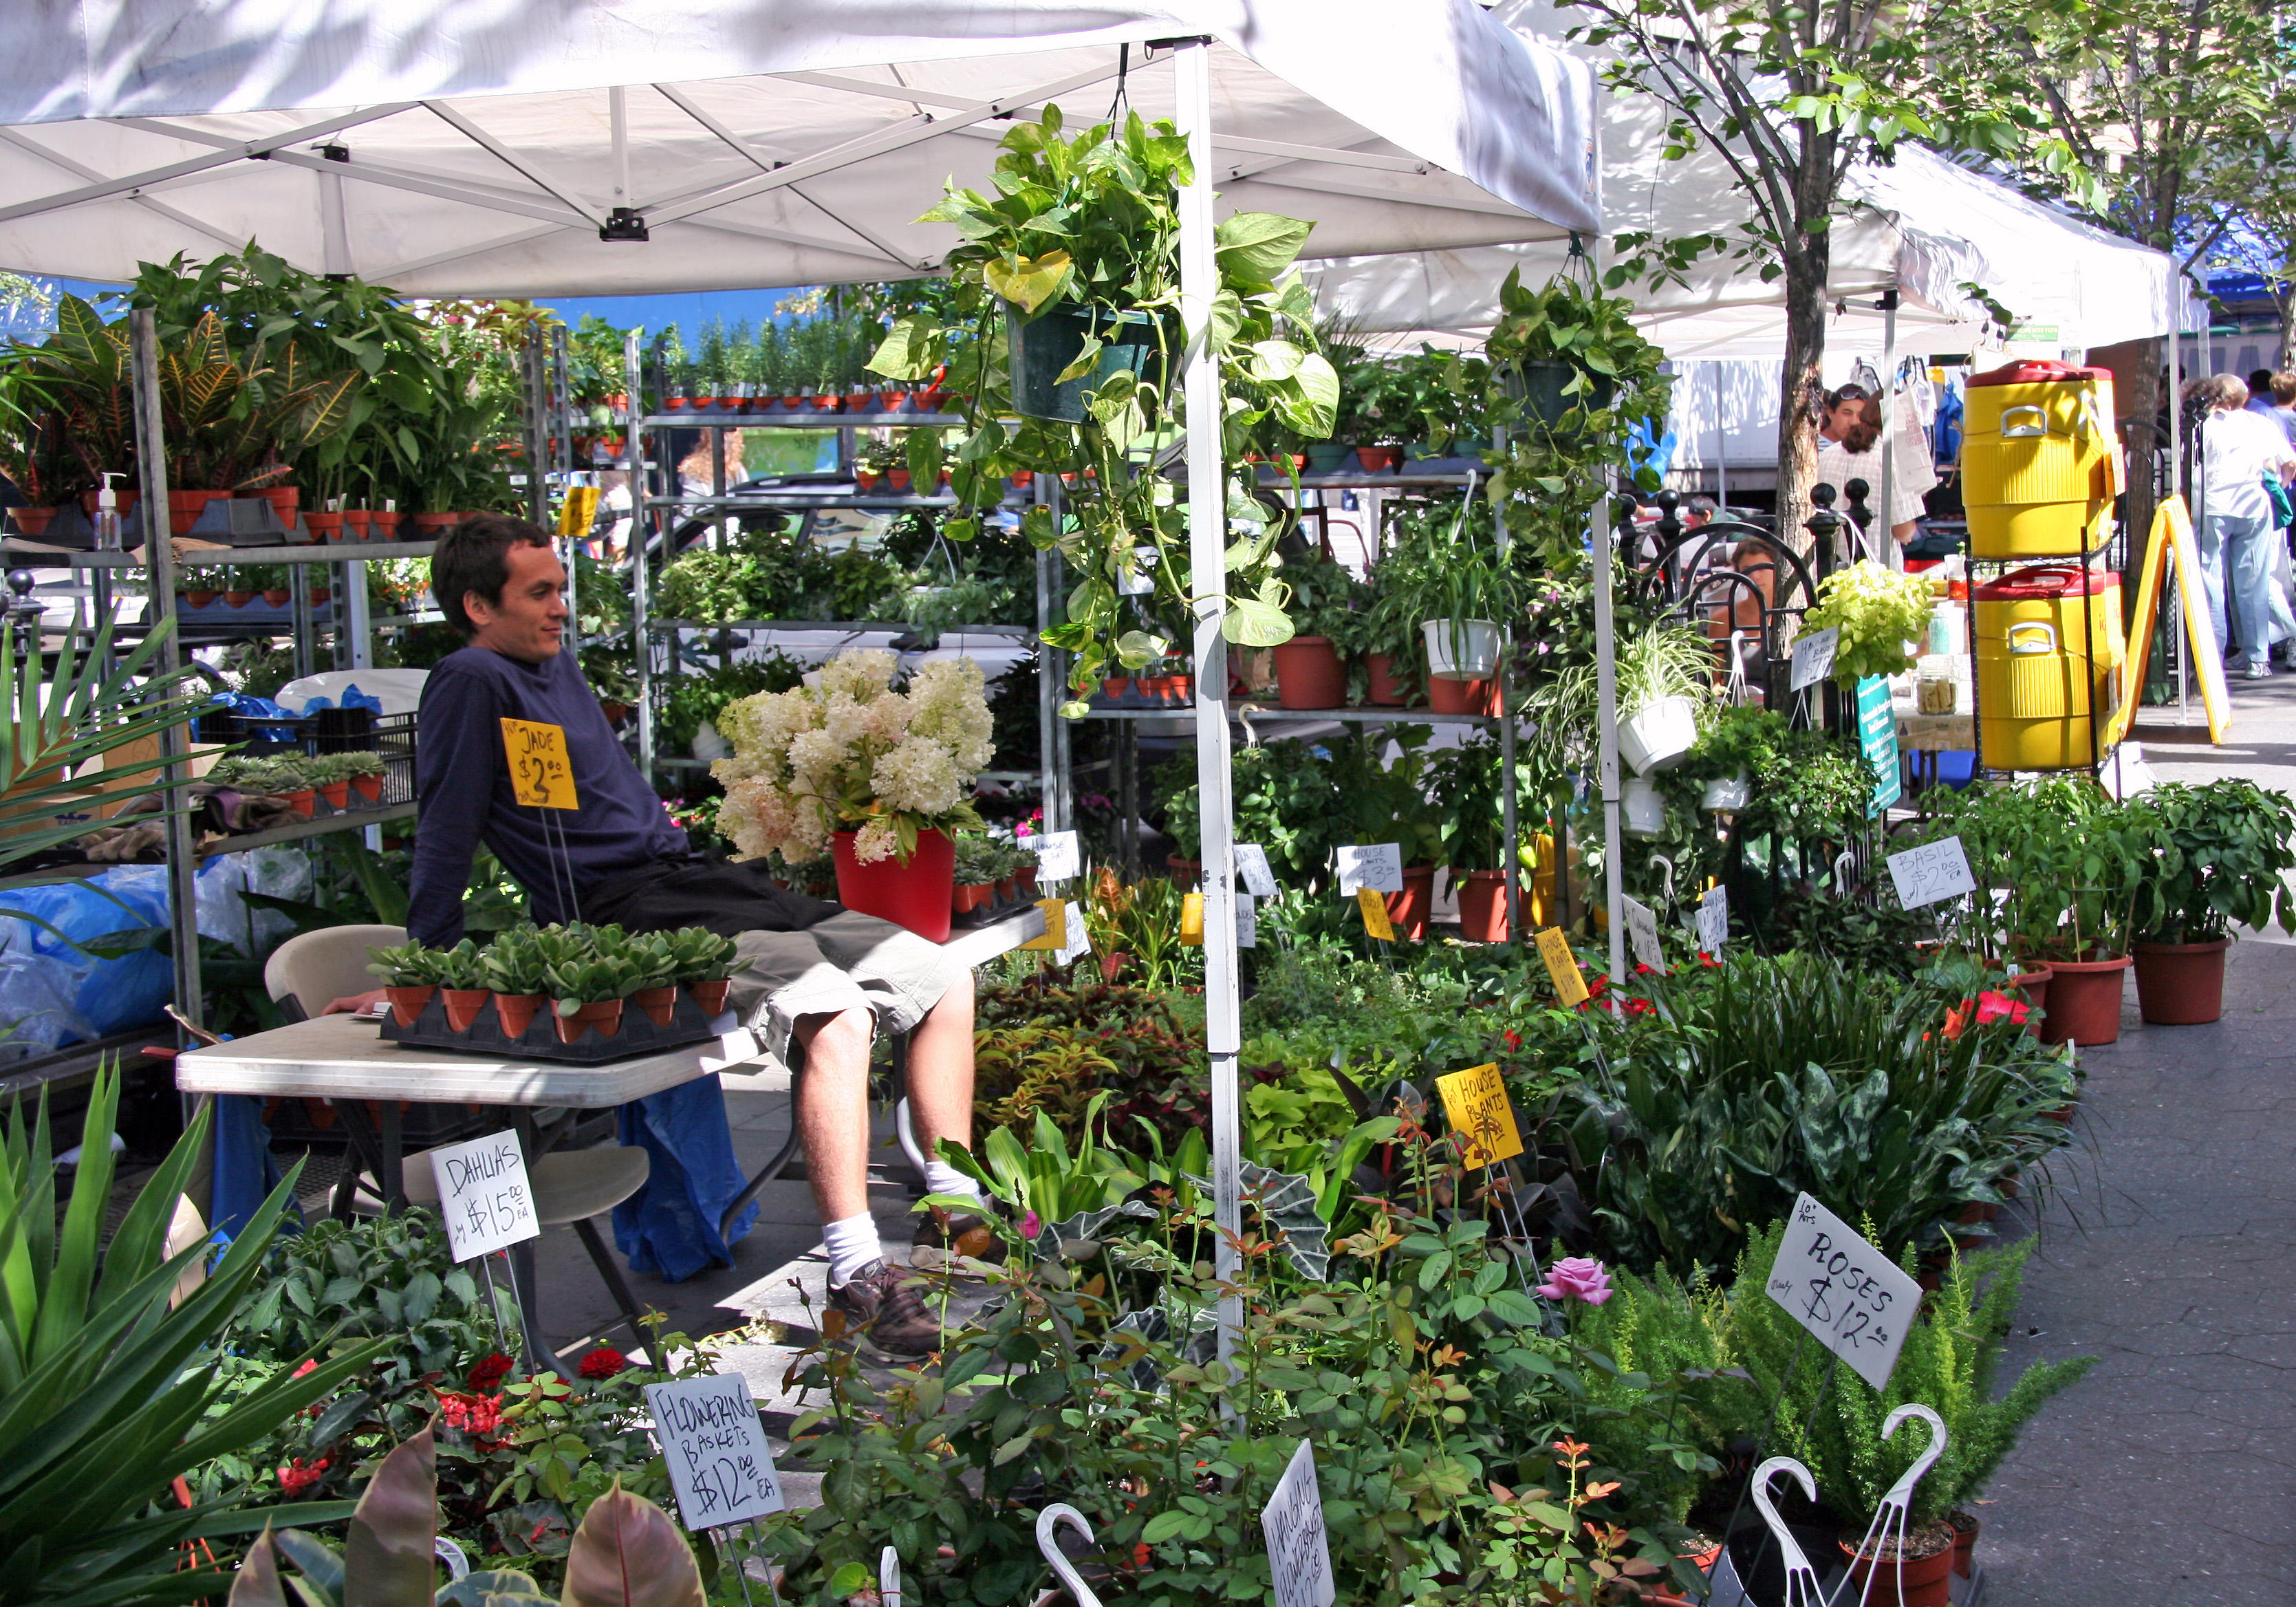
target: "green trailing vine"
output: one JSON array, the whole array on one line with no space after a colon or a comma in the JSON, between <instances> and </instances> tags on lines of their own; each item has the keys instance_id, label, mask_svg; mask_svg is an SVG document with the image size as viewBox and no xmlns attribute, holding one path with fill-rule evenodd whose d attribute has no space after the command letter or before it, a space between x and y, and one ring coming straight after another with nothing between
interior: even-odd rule
<instances>
[{"instance_id":1,"label":"green trailing vine","mask_svg":"<svg viewBox=\"0 0 2296 1607\"><path fill-rule=\"evenodd\" d=\"M1183 439L1177 195L1193 176L1185 139L1168 120L1149 125L1136 114L1067 136L1057 107L1047 107L1040 123L1016 123L1003 139L989 193L954 187L922 220L955 224L963 241L949 255L948 310L897 319L870 365L889 378L920 379L942 369L967 418L950 476L961 512L944 527L951 539L970 539L1015 472L1062 476L1065 512L1032 508L1021 529L1037 550L1058 550L1078 573L1064 621L1045 633L1046 643L1072 653L1071 686L1081 694L1113 663L1137 670L1172 649L1156 618L1190 612L1196 586L1188 562L1185 500L1173 477ZM1339 399L1338 374L1318 348L1312 296L1292 266L1312 225L1270 213L1236 213L1217 226L1218 285L1209 334L1222 383L1228 520L1226 639L1248 646L1276 645L1294 634L1275 550L1278 532L1241 469L1243 454L1279 430L1308 440L1329 437ZM1071 423L1019 414L1013 368L1015 336L1059 314L1084 318L1083 344L1058 380L1085 383L1081 418ZM926 483L940 466L941 443L922 431L912 439L913 468ZM1152 348L1136 371L1110 362L1117 337ZM1062 712L1080 716L1086 704L1071 700Z\"/></svg>"}]
</instances>

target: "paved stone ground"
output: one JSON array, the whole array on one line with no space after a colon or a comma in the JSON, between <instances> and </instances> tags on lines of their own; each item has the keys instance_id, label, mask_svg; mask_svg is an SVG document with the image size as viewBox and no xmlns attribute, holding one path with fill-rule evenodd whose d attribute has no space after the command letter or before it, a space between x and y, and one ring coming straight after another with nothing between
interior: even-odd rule
<instances>
[{"instance_id":1,"label":"paved stone ground","mask_svg":"<svg viewBox=\"0 0 2296 1607\"><path fill-rule=\"evenodd\" d=\"M2100 1365L2044 1411L1996 1478L1980 1545L1996 1607L2281 1607L2296 1599L2296 1283L2285 1270L2296 1219L2296 950L2276 934L2237 942L2230 952L2224 1020L2205 1027L2144 1027L2128 988L2120 1043L2084 1052L2088 1081L2062 1192L2044 1210L2004 1382L2029 1359L2095 1354ZM2224 748L2207 746L2205 728L2177 730L2175 709L2147 711L2136 734L2161 780L2198 782L2234 775L2282 789L2296 787L2296 675L2234 684L2234 726Z\"/></svg>"}]
</instances>

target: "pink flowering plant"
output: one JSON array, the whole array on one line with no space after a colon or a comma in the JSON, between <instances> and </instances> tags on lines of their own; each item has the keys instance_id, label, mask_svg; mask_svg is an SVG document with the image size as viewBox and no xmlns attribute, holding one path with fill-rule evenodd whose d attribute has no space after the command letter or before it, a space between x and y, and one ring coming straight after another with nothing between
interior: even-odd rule
<instances>
[{"instance_id":1,"label":"pink flowering plant","mask_svg":"<svg viewBox=\"0 0 2296 1607\"><path fill-rule=\"evenodd\" d=\"M1536 1286L1538 1294L1560 1303L1576 1300L1594 1308L1601 1306L1611 1298L1610 1275L1603 1263L1590 1257L1570 1257L1557 1261L1550 1267L1546 1281Z\"/></svg>"},{"instance_id":2,"label":"pink flowering plant","mask_svg":"<svg viewBox=\"0 0 2296 1607\"><path fill-rule=\"evenodd\" d=\"M761 693L726 706L717 724L734 751L711 766L726 793L717 821L742 859L776 853L788 863L802 863L823 855L834 831L857 831L855 858L865 865L895 856L906 864L922 831L980 829L972 798L975 781L993 756L992 726L980 666L965 658L927 662L896 691L897 655L882 650L853 650L839 654L790 693Z\"/></svg>"}]
</instances>

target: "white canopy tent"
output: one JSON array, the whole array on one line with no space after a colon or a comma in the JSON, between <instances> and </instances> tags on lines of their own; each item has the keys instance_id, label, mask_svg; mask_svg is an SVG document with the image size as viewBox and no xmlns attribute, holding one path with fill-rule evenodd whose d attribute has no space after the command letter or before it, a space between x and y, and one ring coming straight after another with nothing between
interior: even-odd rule
<instances>
[{"instance_id":1,"label":"white canopy tent","mask_svg":"<svg viewBox=\"0 0 2296 1607\"><path fill-rule=\"evenodd\" d=\"M251 238L307 269L355 274L416 294L596 294L875 280L931 272L955 238L947 225L915 224L947 179L984 184L1004 120L1059 102L1071 124L1100 119L1117 99L1151 119L1175 112L1172 74L1141 70L1150 40L1210 37L1217 179L1223 206L1314 218L1313 255L1415 251L1551 238L1595 226L1589 69L1581 61L1503 29L1471 1L1130 0L1084 6L1051 0L948 0L929 6L768 0L570 0L509 10L476 0L29 1L0 9L0 46L15 63L0 99L0 262L25 271L118 280L140 262L234 248Z\"/></svg>"},{"instance_id":2,"label":"white canopy tent","mask_svg":"<svg viewBox=\"0 0 2296 1607\"><path fill-rule=\"evenodd\" d=\"M0 262L32 271L112 278L179 250L203 255L251 237L307 268L351 273L419 293L578 293L877 279L929 271L952 240L947 225L916 225L947 176L982 182L1000 120L1067 96L1072 122L1094 121L1116 101L1178 123L1198 175L1178 198L1187 439L1218 441L1219 377L1201 349L1215 288L1213 201L1315 219L1314 254L1395 252L1556 238L1599 226L1590 73L1584 64L1499 27L1472 0L957 1L896 7L859 0L558 0L512 8L478 0L29 0L0 12L0 45L18 65L0 91L0 141L28 158L0 166ZM1192 567L1211 587L1193 601L1213 1151L1221 1275L1234 1275L1240 1228L1237 954L1224 622L1225 483L1218 451L1187 458ZM165 506L151 319L135 315L145 505ZM179 926L192 908L187 833L171 841ZM158 612L172 610L170 544L151 544ZM1222 1307L1223 1350L1241 1319L1233 1299Z\"/></svg>"}]
</instances>

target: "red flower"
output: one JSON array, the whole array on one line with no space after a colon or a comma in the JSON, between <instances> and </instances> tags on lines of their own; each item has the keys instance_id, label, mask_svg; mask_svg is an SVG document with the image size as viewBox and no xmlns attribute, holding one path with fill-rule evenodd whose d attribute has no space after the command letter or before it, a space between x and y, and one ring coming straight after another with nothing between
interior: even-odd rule
<instances>
[{"instance_id":1,"label":"red flower","mask_svg":"<svg viewBox=\"0 0 2296 1607\"><path fill-rule=\"evenodd\" d=\"M1997 991L1987 990L1980 993L1976 1003L1976 1021L1980 1025L2004 1020L2021 1025L2026 1022L2030 1008L2018 999Z\"/></svg>"},{"instance_id":2,"label":"red flower","mask_svg":"<svg viewBox=\"0 0 2296 1607\"><path fill-rule=\"evenodd\" d=\"M1144 1571L1148 1569L1151 1560L1151 1549L1146 1542L1136 1542L1134 1551L1133 1565L1136 1571Z\"/></svg>"},{"instance_id":3,"label":"red flower","mask_svg":"<svg viewBox=\"0 0 2296 1607\"><path fill-rule=\"evenodd\" d=\"M1511 1051L1519 1049L1521 1041L1518 1034L1513 1029L1507 1029L1503 1034L1503 1039L1507 1048Z\"/></svg>"},{"instance_id":4,"label":"red flower","mask_svg":"<svg viewBox=\"0 0 2296 1607\"><path fill-rule=\"evenodd\" d=\"M479 1437L489 1435L500 1428L503 1408L498 1396L439 1391L438 1395L442 1417L449 1427Z\"/></svg>"},{"instance_id":5,"label":"red flower","mask_svg":"<svg viewBox=\"0 0 2296 1607\"><path fill-rule=\"evenodd\" d=\"M307 1358L299 1365L291 1376L295 1378L300 1378L316 1370L318 1365L314 1358Z\"/></svg>"},{"instance_id":6,"label":"red flower","mask_svg":"<svg viewBox=\"0 0 2296 1607\"><path fill-rule=\"evenodd\" d=\"M1710 954L1701 950L1699 956L1702 966L1709 968L1720 968L1721 963Z\"/></svg>"},{"instance_id":7,"label":"red flower","mask_svg":"<svg viewBox=\"0 0 2296 1607\"><path fill-rule=\"evenodd\" d=\"M583 1357L577 1368L578 1375L586 1379L601 1380L611 1378L624 1370L627 1364L623 1354L609 1347L601 1345Z\"/></svg>"},{"instance_id":8,"label":"red flower","mask_svg":"<svg viewBox=\"0 0 2296 1607\"><path fill-rule=\"evenodd\" d=\"M512 1365L512 1357L496 1351L486 1357L473 1365L467 1375L466 1382L470 1390L482 1393L493 1391L509 1373Z\"/></svg>"},{"instance_id":9,"label":"red flower","mask_svg":"<svg viewBox=\"0 0 2296 1607\"><path fill-rule=\"evenodd\" d=\"M328 1458L321 1457L308 1465L299 1458L294 1458L290 1466L283 1466L277 1470L278 1478L283 1493L290 1496L299 1496L320 1482L330 1464Z\"/></svg>"}]
</instances>

